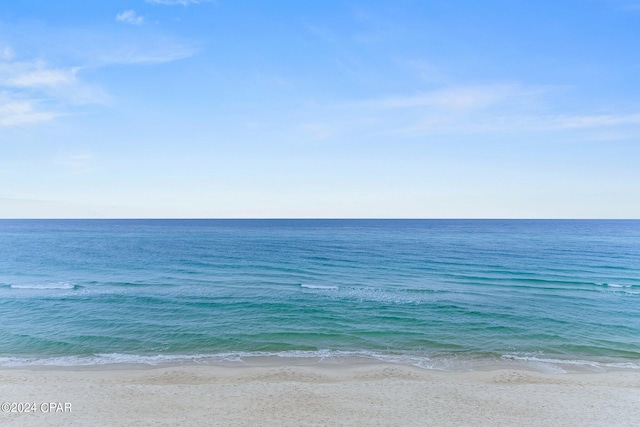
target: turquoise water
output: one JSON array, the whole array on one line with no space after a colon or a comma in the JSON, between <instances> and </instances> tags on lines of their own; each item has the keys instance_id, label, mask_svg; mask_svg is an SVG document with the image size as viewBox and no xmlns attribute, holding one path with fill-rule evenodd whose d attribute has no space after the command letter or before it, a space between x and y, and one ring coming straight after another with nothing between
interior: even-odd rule
<instances>
[{"instance_id":1,"label":"turquoise water","mask_svg":"<svg viewBox=\"0 0 640 427\"><path fill-rule=\"evenodd\" d=\"M352 357L403 361L434 368L463 368L484 363L526 363L563 371L574 365L602 369L621 367L640 369L640 221L527 220L1 220L0 229L0 366L124 363L201 362L220 360L242 361L258 356L321 359Z\"/></svg>"}]
</instances>

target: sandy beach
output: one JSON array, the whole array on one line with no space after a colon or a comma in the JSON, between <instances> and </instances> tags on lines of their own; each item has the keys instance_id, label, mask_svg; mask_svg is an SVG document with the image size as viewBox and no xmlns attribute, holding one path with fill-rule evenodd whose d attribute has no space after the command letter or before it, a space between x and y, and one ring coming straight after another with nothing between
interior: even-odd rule
<instances>
[{"instance_id":1,"label":"sandy beach","mask_svg":"<svg viewBox=\"0 0 640 427\"><path fill-rule=\"evenodd\" d=\"M202 365L147 368L93 368L84 370L55 368L29 370L5 369L0 371L0 394L3 404L0 424L4 426L61 426L107 425L165 426L188 425L238 426L361 425L400 426L446 425L451 426L632 426L638 424L640 409L640 372L548 374L523 370L503 369L469 372L444 372L393 364L320 364L312 366L293 365L240 367Z\"/></svg>"}]
</instances>

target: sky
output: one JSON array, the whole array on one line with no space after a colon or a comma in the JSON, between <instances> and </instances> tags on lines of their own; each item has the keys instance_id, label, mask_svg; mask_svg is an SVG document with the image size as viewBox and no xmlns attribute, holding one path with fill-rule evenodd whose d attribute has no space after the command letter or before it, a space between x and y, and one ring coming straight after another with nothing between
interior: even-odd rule
<instances>
[{"instance_id":1,"label":"sky","mask_svg":"<svg viewBox=\"0 0 640 427\"><path fill-rule=\"evenodd\" d=\"M24 0L0 2L0 218L273 218L640 218L640 0L388 0L259 1L241 0Z\"/></svg>"}]
</instances>

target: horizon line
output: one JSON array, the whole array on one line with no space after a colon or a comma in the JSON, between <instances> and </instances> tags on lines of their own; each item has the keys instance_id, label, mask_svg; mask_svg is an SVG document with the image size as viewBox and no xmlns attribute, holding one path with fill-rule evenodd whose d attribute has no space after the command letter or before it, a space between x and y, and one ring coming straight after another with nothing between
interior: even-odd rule
<instances>
[{"instance_id":1,"label":"horizon line","mask_svg":"<svg viewBox=\"0 0 640 427\"><path fill-rule=\"evenodd\" d=\"M148 220L248 220L302 220L358 220L362 221L367 220L443 220L472 220L483 221L481 220L494 221L506 220L515 221L532 221L536 220L543 221L575 221L579 220L598 221L633 221L640 220L640 218L614 218L580 217L567 218L561 217L456 217L41 217L7 217L0 220L71 220Z\"/></svg>"}]
</instances>

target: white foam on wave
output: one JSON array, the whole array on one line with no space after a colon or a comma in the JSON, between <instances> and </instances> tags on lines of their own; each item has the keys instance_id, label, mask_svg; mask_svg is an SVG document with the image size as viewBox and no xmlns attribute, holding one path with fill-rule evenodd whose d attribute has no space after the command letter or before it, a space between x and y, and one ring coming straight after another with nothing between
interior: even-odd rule
<instances>
[{"instance_id":1,"label":"white foam on wave","mask_svg":"<svg viewBox=\"0 0 640 427\"><path fill-rule=\"evenodd\" d=\"M630 288L634 286L632 285L614 284L608 283L603 284L608 287L617 288Z\"/></svg>"},{"instance_id":2,"label":"white foam on wave","mask_svg":"<svg viewBox=\"0 0 640 427\"><path fill-rule=\"evenodd\" d=\"M337 297L353 300L360 302L369 302L389 304L420 304L434 300L431 294L420 294L403 292L398 290L390 290L368 287L354 287L352 288L345 288L341 289Z\"/></svg>"},{"instance_id":3,"label":"white foam on wave","mask_svg":"<svg viewBox=\"0 0 640 427\"><path fill-rule=\"evenodd\" d=\"M618 294L635 295L640 295L640 291L636 290L640 287L639 285L627 284L602 283L602 287L609 289L609 292L614 292Z\"/></svg>"},{"instance_id":4,"label":"white foam on wave","mask_svg":"<svg viewBox=\"0 0 640 427\"><path fill-rule=\"evenodd\" d=\"M594 369L601 371L609 369L640 369L640 364L631 362L609 362L574 359L563 359L549 358L534 356L504 355L500 358L504 360L510 360L522 362L544 368L560 371L564 374L569 367Z\"/></svg>"},{"instance_id":5,"label":"white foam on wave","mask_svg":"<svg viewBox=\"0 0 640 427\"><path fill-rule=\"evenodd\" d=\"M131 364L156 365L186 362L194 362L196 363L210 359L212 355L152 355L154 356L142 355L110 353L111 354L105 354L66 356L43 358L11 357L0 357L0 366L7 367L34 366L66 366L70 367L77 366L122 365Z\"/></svg>"},{"instance_id":6,"label":"white foam on wave","mask_svg":"<svg viewBox=\"0 0 640 427\"><path fill-rule=\"evenodd\" d=\"M160 366L187 364L215 364L220 363L245 364L249 363L272 364L276 360L288 359L287 363L299 364L334 363L389 363L414 366L424 369L446 371L468 371L494 369L512 363L534 369L541 372L552 374L564 374L568 372L586 370L600 372L612 370L640 370L640 363L620 361L612 362L581 360L570 360L510 354L495 358L477 357L466 355L445 354L433 355L421 352L403 353L392 353L362 350L358 351L334 350L295 350L276 352L233 352L209 354L142 355L111 353L43 358L11 357L0 357L0 367L50 366L65 367L86 367L110 365L133 365Z\"/></svg>"},{"instance_id":7,"label":"white foam on wave","mask_svg":"<svg viewBox=\"0 0 640 427\"><path fill-rule=\"evenodd\" d=\"M304 284L300 284L301 289L302 288L310 289L327 290L337 290L340 289L336 286L318 285Z\"/></svg>"},{"instance_id":8,"label":"white foam on wave","mask_svg":"<svg viewBox=\"0 0 640 427\"><path fill-rule=\"evenodd\" d=\"M65 290L75 289L77 286L69 282L56 282L58 283L38 284L21 284L17 285L13 284L9 286L12 289L24 289L45 290L50 290L54 289Z\"/></svg>"},{"instance_id":9,"label":"white foam on wave","mask_svg":"<svg viewBox=\"0 0 640 427\"><path fill-rule=\"evenodd\" d=\"M344 351L334 350L300 351L293 350L278 352L234 352L210 354L176 355L143 355L112 353L44 358L9 357L0 357L0 366L5 367L38 366L61 366L66 367L83 366L120 365L167 365L187 363L218 363L222 362L245 363L251 361L263 361L276 358L281 359L304 360L308 363L321 362L338 362L345 359L354 359L395 363L409 364L426 368L431 368L428 357L398 354L394 355L377 353L372 351Z\"/></svg>"}]
</instances>

